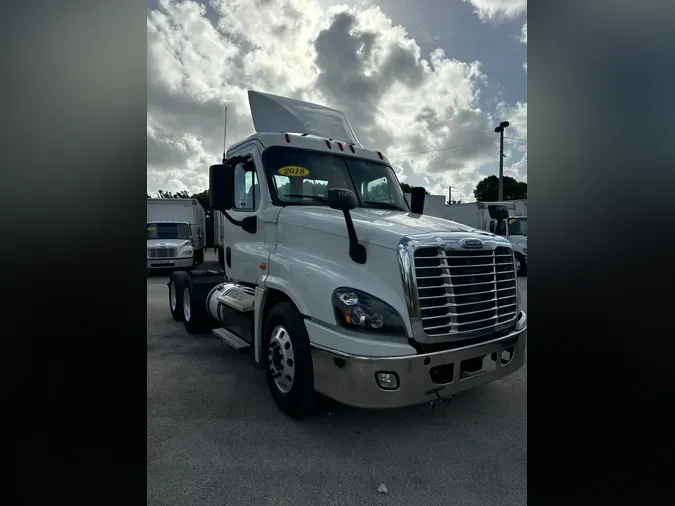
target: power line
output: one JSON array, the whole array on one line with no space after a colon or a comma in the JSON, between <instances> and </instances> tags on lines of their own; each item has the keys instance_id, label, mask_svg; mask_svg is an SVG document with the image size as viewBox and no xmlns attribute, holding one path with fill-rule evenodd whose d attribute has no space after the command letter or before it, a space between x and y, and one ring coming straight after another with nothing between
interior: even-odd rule
<instances>
[{"instance_id":1,"label":"power line","mask_svg":"<svg viewBox=\"0 0 675 506\"><path fill-rule=\"evenodd\" d=\"M525 142L527 142L527 139L518 138L512 137L506 137L506 136L503 138L508 139L515 140Z\"/></svg>"},{"instance_id":2,"label":"power line","mask_svg":"<svg viewBox=\"0 0 675 506\"><path fill-rule=\"evenodd\" d=\"M422 151L403 154L399 155L389 156L390 159L398 158L415 155L437 152L449 150L458 148L468 146L486 143L493 142L495 139L486 140L469 143L462 144L429 150Z\"/></svg>"}]
</instances>

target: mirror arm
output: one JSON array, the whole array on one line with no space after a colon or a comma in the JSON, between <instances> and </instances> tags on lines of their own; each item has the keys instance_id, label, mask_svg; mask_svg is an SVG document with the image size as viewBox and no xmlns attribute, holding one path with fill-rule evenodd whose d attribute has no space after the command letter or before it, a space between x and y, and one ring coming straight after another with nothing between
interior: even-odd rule
<instances>
[{"instance_id":1,"label":"mirror arm","mask_svg":"<svg viewBox=\"0 0 675 506\"><path fill-rule=\"evenodd\" d=\"M243 227L243 222L235 219L228 214L227 211L221 211L223 215L227 218L227 220L235 226L241 227L242 225Z\"/></svg>"},{"instance_id":2,"label":"mirror arm","mask_svg":"<svg viewBox=\"0 0 675 506\"><path fill-rule=\"evenodd\" d=\"M361 264L365 264L367 260L367 252L364 246L358 242L356 232L349 210L343 208L343 212L347 228L349 239L349 254L351 259L356 263Z\"/></svg>"}]
</instances>

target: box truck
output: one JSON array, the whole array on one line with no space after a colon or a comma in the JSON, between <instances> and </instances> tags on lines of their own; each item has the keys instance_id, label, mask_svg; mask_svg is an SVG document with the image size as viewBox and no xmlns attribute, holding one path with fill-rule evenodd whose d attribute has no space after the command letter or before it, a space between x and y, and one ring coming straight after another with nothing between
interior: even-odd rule
<instances>
[{"instance_id":1,"label":"box truck","mask_svg":"<svg viewBox=\"0 0 675 506\"><path fill-rule=\"evenodd\" d=\"M443 217L469 226L479 230L487 231L507 238L513 247L518 275L523 276L527 274L527 201L517 200L516 201L494 202L478 202L458 204L445 206ZM500 205L506 207L509 213L509 218L499 225L494 219L490 217L488 209L490 205Z\"/></svg>"},{"instance_id":2,"label":"box truck","mask_svg":"<svg viewBox=\"0 0 675 506\"><path fill-rule=\"evenodd\" d=\"M168 268L190 269L203 262L205 245L205 211L197 199L171 198L149 198L147 202L147 269Z\"/></svg>"},{"instance_id":3,"label":"box truck","mask_svg":"<svg viewBox=\"0 0 675 506\"><path fill-rule=\"evenodd\" d=\"M424 192L414 192L409 206L390 162L382 152L363 148L343 113L320 105L249 91L249 103L256 133L228 147L220 164L209 167L210 207L223 213L224 271L173 272L168 283L169 310L175 320L182 321L188 333L211 333L236 350L251 350L253 360L262 366L272 398L283 412L295 418L314 413L319 400L326 396L347 405L369 408L390 408L446 400L458 392L499 379L519 369L526 361L527 317L521 306L512 244L505 238L451 221L423 215ZM509 215L505 209L494 205L491 211L498 224Z\"/></svg>"}]
</instances>

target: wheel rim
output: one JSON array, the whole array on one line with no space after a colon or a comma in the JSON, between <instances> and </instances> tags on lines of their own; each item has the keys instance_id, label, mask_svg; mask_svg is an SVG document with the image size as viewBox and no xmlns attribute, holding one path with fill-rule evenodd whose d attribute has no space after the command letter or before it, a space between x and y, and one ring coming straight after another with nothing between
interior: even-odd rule
<instances>
[{"instance_id":1,"label":"wheel rim","mask_svg":"<svg viewBox=\"0 0 675 506\"><path fill-rule=\"evenodd\" d=\"M521 263L519 258L517 257L516 256L515 261L516 272L519 272L521 268Z\"/></svg>"},{"instance_id":2,"label":"wheel rim","mask_svg":"<svg viewBox=\"0 0 675 506\"><path fill-rule=\"evenodd\" d=\"M289 392L293 386L295 366L294 352L288 331L282 326L277 326L271 334L269 343L268 358L268 365L275 383L279 391L285 394Z\"/></svg>"},{"instance_id":3,"label":"wheel rim","mask_svg":"<svg viewBox=\"0 0 675 506\"><path fill-rule=\"evenodd\" d=\"M191 312L190 295L189 288L185 288L183 298L183 312L185 321L190 321L191 316Z\"/></svg>"},{"instance_id":4,"label":"wheel rim","mask_svg":"<svg viewBox=\"0 0 675 506\"><path fill-rule=\"evenodd\" d=\"M170 305L172 312L175 312L177 303L176 290L175 283L171 281L170 286Z\"/></svg>"}]
</instances>

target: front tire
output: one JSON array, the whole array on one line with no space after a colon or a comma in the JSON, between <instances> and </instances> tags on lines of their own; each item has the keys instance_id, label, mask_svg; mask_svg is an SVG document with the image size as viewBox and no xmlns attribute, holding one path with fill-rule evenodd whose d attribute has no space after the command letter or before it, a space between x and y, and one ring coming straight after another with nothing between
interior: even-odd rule
<instances>
[{"instance_id":1,"label":"front tire","mask_svg":"<svg viewBox=\"0 0 675 506\"><path fill-rule=\"evenodd\" d=\"M313 373L313 365L309 340L302 316L292 302L280 302L272 308L266 320L262 342L262 357L265 367L268 386L277 406L287 415L294 418L303 418L315 413L318 405L318 397L314 390Z\"/></svg>"},{"instance_id":2,"label":"front tire","mask_svg":"<svg viewBox=\"0 0 675 506\"><path fill-rule=\"evenodd\" d=\"M527 276L527 263L525 257L519 253L515 253L515 260L516 270L517 276Z\"/></svg>"}]
</instances>

